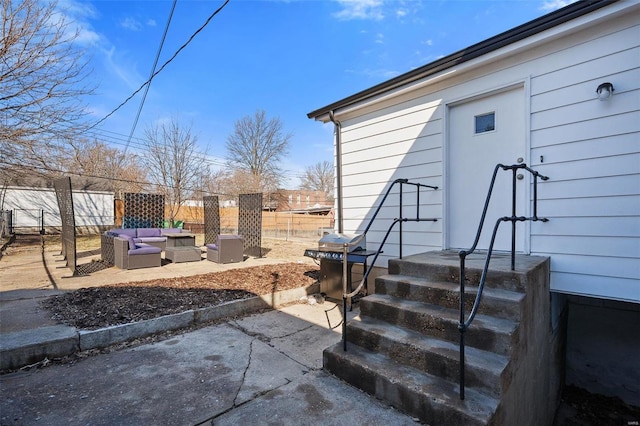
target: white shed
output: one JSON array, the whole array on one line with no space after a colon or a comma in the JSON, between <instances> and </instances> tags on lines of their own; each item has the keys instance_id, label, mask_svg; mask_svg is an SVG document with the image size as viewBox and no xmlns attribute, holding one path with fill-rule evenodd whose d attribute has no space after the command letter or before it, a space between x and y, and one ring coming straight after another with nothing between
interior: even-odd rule
<instances>
[{"instance_id":1,"label":"white shed","mask_svg":"<svg viewBox=\"0 0 640 426\"><path fill-rule=\"evenodd\" d=\"M568 332L568 381L601 393L618 395L638 405L640 375L625 357L632 354L636 361L639 349L640 299L640 1L592 1L573 4L477 44L307 114L310 118L335 125L339 232L362 233L390 182L400 177L440 188L420 195L420 216L438 218L436 222L407 223L402 250L405 255L435 250L468 248L473 241L494 166L524 163L551 179L538 184L538 215L549 218L549 223L531 222L517 225L517 252L551 257L551 288L558 313L571 302ZM518 182L517 212L529 217L533 214L533 179L526 173ZM498 190L512 182L507 174L498 178L497 198L490 203L489 218L511 214L511 195ZM397 216L397 202L379 213L389 221L376 223L366 237L369 249L377 249L390 220ZM391 237L376 265L386 269L388 259L399 256L399 237ZM604 346L608 338L615 339L616 356L594 349L593 339L601 332ZM500 231L496 248L509 249L510 237ZM631 393L618 389L631 382ZM480 248L487 248L487 239L480 240ZM591 321L596 321L595 328L586 330Z\"/></svg>"},{"instance_id":2,"label":"white shed","mask_svg":"<svg viewBox=\"0 0 640 426\"><path fill-rule=\"evenodd\" d=\"M23 232L27 229L52 228L59 228L62 224L55 192L52 188L17 186L10 186L2 189L0 195L2 210L11 211L12 215L12 225L16 232ZM73 189L73 195L75 224L81 232L99 232L99 230L109 226L113 226L114 220L114 196L113 192L78 189Z\"/></svg>"}]
</instances>

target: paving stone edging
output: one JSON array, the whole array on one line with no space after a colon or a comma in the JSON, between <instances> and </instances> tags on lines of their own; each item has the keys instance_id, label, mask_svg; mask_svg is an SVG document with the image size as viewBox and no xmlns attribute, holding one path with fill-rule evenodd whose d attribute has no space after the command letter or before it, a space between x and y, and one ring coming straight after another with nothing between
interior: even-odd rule
<instances>
[{"instance_id":1,"label":"paving stone edging","mask_svg":"<svg viewBox=\"0 0 640 426\"><path fill-rule=\"evenodd\" d=\"M17 369L43 360L47 358L52 359L91 349L97 349L166 331L178 330L192 326L242 314L249 314L265 308L277 308L285 304L299 301L302 297L319 292L319 283L307 287L285 290L266 295L228 302L217 306L197 309L128 324L117 325L95 330L80 330L67 326L51 326L25 331L10 333L0 336L0 371Z\"/></svg>"}]
</instances>

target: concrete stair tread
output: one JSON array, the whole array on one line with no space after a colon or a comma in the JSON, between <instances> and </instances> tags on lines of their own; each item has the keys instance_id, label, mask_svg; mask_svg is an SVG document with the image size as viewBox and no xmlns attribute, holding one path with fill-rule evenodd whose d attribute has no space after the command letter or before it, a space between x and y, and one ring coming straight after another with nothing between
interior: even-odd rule
<instances>
[{"instance_id":1,"label":"concrete stair tread","mask_svg":"<svg viewBox=\"0 0 640 426\"><path fill-rule=\"evenodd\" d=\"M388 273L394 275L407 275L443 281L458 281L460 274L460 260L457 252L452 250L446 250L422 253L406 256L401 259L390 259L388 263ZM510 253L494 251L490 262L485 287L500 288L526 292L528 283L527 272L541 265L547 260L543 257L524 255L516 255L515 269L511 270ZM478 252L467 256L465 269L467 283L476 285L480 280L486 259L486 252Z\"/></svg>"},{"instance_id":2,"label":"concrete stair tread","mask_svg":"<svg viewBox=\"0 0 640 426\"><path fill-rule=\"evenodd\" d=\"M381 280L404 283L412 285L450 291L460 293L460 287L458 282L452 282L437 280L433 280L407 275L397 274L388 274L376 277L376 280ZM508 290L499 288L493 288L485 286L483 290L483 296L492 297L498 299L502 299L513 302L519 302L525 297L525 293L517 291ZM465 285L465 294L476 294L479 287L474 285Z\"/></svg>"},{"instance_id":3,"label":"concrete stair tread","mask_svg":"<svg viewBox=\"0 0 640 426\"><path fill-rule=\"evenodd\" d=\"M455 383L404 365L399 364L384 355L369 351L354 344L348 344L347 351L343 351L341 343L325 349L325 367L333 365L342 371L331 371L335 374L354 385L377 397L387 401L397 408L419 418L423 423L434 424L486 425L490 422L498 406L498 400L469 387L465 388L465 400L459 399L459 385ZM352 383L360 379L367 383ZM329 359L334 358L334 365Z\"/></svg>"},{"instance_id":4,"label":"concrete stair tread","mask_svg":"<svg viewBox=\"0 0 640 426\"><path fill-rule=\"evenodd\" d=\"M397 260L401 262L415 263L425 265L447 266L457 268L460 266L460 259L457 251L451 250L443 250L420 253L403 257ZM513 272L510 268L510 253L493 250L490 266L491 271L508 272ZM517 255L515 272L522 272L531 269L544 262L546 258L542 256ZM466 257L466 267L470 269L479 270L483 270L486 259L486 251L477 251Z\"/></svg>"},{"instance_id":5,"label":"concrete stair tread","mask_svg":"<svg viewBox=\"0 0 640 426\"><path fill-rule=\"evenodd\" d=\"M417 301L403 299L392 296L379 294L374 294L365 297L361 302L365 300L369 303L379 304L396 307L401 310L411 311L416 313L434 316L448 322L459 323L459 311ZM517 328L517 323L513 321L480 314L477 313L471 327L482 328L501 334L513 334Z\"/></svg>"},{"instance_id":6,"label":"concrete stair tread","mask_svg":"<svg viewBox=\"0 0 640 426\"><path fill-rule=\"evenodd\" d=\"M436 353L443 357L451 359L457 363L459 360L459 345L456 343L428 336L418 332L380 320L368 317L362 317L358 316L350 321L348 327L363 329L384 337L390 341L395 345L403 345L408 344L416 347L422 350ZM509 357L467 346L465 349L465 363L468 368L474 368L482 370L494 376L499 376L509 363Z\"/></svg>"}]
</instances>

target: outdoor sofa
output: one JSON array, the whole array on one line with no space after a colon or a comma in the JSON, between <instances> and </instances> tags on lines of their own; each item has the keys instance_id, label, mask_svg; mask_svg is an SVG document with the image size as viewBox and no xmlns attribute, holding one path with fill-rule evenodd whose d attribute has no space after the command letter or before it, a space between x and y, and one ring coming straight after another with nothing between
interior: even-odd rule
<instances>
[{"instance_id":1,"label":"outdoor sofa","mask_svg":"<svg viewBox=\"0 0 640 426\"><path fill-rule=\"evenodd\" d=\"M132 237L135 243L144 243L161 248L161 250L165 250L167 239L166 234L173 233L181 233L183 229L177 228L118 228L107 231L118 236L125 236Z\"/></svg>"}]
</instances>

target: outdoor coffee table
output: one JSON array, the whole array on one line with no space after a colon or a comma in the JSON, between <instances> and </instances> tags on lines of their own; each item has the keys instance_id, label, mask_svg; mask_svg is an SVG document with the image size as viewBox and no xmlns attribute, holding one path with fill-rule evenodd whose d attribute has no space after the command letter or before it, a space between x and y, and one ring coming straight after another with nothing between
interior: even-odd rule
<instances>
[{"instance_id":1,"label":"outdoor coffee table","mask_svg":"<svg viewBox=\"0 0 640 426\"><path fill-rule=\"evenodd\" d=\"M200 247L191 246L189 247L167 247L165 251L165 259L172 261L174 263L188 262L199 261L202 259L202 253Z\"/></svg>"},{"instance_id":2,"label":"outdoor coffee table","mask_svg":"<svg viewBox=\"0 0 640 426\"><path fill-rule=\"evenodd\" d=\"M167 239L166 247L191 247L195 246L195 234L187 233L167 233L165 235Z\"/></svg>"}]
</instances>

